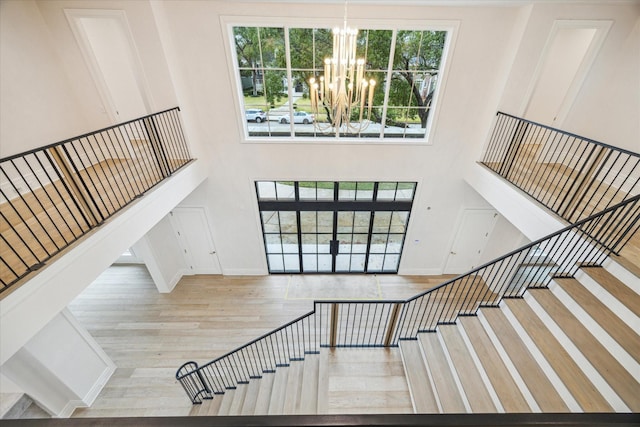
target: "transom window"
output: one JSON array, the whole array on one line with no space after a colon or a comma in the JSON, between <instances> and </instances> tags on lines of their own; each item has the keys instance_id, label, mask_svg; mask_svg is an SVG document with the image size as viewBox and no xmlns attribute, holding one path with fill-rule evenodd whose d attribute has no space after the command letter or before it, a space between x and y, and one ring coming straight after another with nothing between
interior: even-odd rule
<instances>
[{"instance_id":1,"label":"transom window","mask_svg":"<svg viewBox=\"0 0 640 427\"><path fill-rule=\"evenodd\" d=\"M256 187L269 273L397 273L400 261L416 186L416 182L326 182L258 181Z\"/></svg>"},{"instance_id":2,"label":"transom window","mask_svg":"<svg viewBox=\"0 0 640 427\"><path fill-rule=\"evenodd\" d=\"M324 59L331 56L333 47L332 30L327 28L306 28L258 26L231 26L231 32L236 78L241 97L240 104L246 115L243 119L247 136L253 139L280 137L291 138L336 138L335 134L324 133L319 128L331 121L329 112L319 108L315 115L312 105L309 80L313 77L317 82L324 73ZM356 57L365 59L364 78L375 80L376 86L370 107L367 97L364 108L371 108L371 120L365 129L337 136L381 140L392 139L426 141L435 112L435 107L443 72L443 55L450 31L441 30L360 29L357 38ZM359 122L358 108L355 108L350 121ZM259 110L262 114L256 115L254 110Z\"/></svg>"}]
</instances>

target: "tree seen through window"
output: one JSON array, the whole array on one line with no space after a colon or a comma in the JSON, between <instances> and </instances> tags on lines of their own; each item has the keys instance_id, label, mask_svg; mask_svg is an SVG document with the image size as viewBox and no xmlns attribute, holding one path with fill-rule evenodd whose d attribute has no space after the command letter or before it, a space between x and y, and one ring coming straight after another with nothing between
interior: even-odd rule
<instances>
[{"instance_id":1,"label":"tree seen through window","mask_svg":"<svg viewBox=\"0 0 640 427\"><path fill-rule=\"evenodd\" d=\"M233 34L239 81L242 88L244 109L260 109L265 112L267 120L255 122L247 115L248 136L327 136L317 130L313 122L331 123L330 110L319 108L317 116L293 115L296 111L312 114L309 83L310 78L318 80L324 73L324 59L332 55L333 34L329 28L251 27L234 26ZM433 102L439 86L443 53L447 35L447 31L360 29L357 40L357 58L365 58L365 78L376 80L376 89L372 99L371 116L372 125L360 134L351 136L370 138L425 138L429 120L433 113ZM359 110L354 108L351 120L358 120ZM303 123L297 116L305 118Z\"/></svg>"}]
</instances>

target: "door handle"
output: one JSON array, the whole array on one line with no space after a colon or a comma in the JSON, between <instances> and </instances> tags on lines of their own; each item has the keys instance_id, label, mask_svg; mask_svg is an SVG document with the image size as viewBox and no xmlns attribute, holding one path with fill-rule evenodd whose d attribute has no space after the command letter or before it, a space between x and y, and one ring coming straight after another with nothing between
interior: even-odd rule
<instances>
[{"instance_id":1,"label":"door handle","mask_svg":"<svg viewBox=\"0 0 640 427\"><path fill-rule=\"evenodd\" d=\"M209 252L209 254L213 255L214 253L215 255L216 251L211 251L213 252Z\"/></svg>"},{"instance_id":2,"label":"door handle","mask_svg":"<svg viewBox=\"0 0 640 427\"><path fill-rule=\"evenodd\" d=\"M330 243L330 253L333 255L337 255L339 252L339 241L337 240L331 240Z\"/></svg>"}]
</instances>

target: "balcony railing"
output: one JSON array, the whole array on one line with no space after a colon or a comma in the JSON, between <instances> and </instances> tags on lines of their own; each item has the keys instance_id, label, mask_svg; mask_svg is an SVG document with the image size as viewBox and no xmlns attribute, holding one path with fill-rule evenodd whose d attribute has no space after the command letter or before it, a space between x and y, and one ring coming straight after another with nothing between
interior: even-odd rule
<instances>
[{"instance_id":1,"label":"balcony railing","mask_svg":"<svg viewBox=\"0 0 640 427\"><path fill-rule=\"evenodd\" d=\"M42 267L44 263L186 164L192 160L182 129L178 107L133 120L0 160L0 292L4 291L30 273Z\"/></svg>"},{"instance_id":2,"label":"balcony railing","mask_svg":"<svg viewBox=\"0 0 640 427\"><path fill-rule=\"evenodd\" d=\"M581 265L599 265L613 252L619 251L640 228L640 194L567 227L407 300L373 301L315 301L313 311L235 350L200 367L193 361L183 364L176 373L176 378L182 385L191 401L196 404L251 380L296 360L303 360L306 354L316 353L323 347L381 347L396 346L400 340L415 339L419 332L434 331L439 324L453 323L459 315L473 315L482 306L497 306L504 297L521 297L526 289L546 287L554 277L572 277Z\"/></svg>"},{"instance_id":3,"label":"balcony railing","mask_svg":"<svg viewBox=\"0 0 640 427\"><path fill-rule=\"evenodd\" d=\"M507 114L499 112L488 146L481 163L503 177L571 224L640 193L640 154L635 153Z\"/></svg>"}]
</instances>

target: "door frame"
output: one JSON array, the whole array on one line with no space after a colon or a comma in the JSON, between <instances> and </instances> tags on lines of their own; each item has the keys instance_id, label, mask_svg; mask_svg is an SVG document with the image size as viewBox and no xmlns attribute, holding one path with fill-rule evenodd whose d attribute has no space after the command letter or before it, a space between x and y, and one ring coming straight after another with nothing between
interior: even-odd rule
<instances>
[{"instance_id":1,"label":"door frame","mask_svg":"<svg viewBox=\"0 0 640 427\"><path fill-rule=\"evenodd\" d=\"M83 57L95 84L102 101L104 109L110 121L115 125L119 122L116 112L116 106L100 67L96 59L85 30L80 22L81 18L98 18L115 20L119 23L128 46L128 50L133 68L132 70L147 114L151 114L155 110L151 91L146 78L140 56L134 41L133 34L124 10L84 9L63 9L68 21L72 32L77 42Z\"/></svg>"},{"instance_id":2,"label":"door frame","mask_svg":"<svg viewBox=\"0 0 640 427\"><path fill-rule=\"evenodd\" d=\"M411 182L414 186L412 200L376 201L376 192L380 181L332 181L326 180L314 182L334 182L334 195L333 200L299 200L299 182L307 181L294 181L294 187L295 199L277 200L260 200L258 189L258 181L254 182L256 190L258 209L258 214L265 252L265 257L269 274L397 274L400 267L400 263L410 219L413 202L417 193L417 182ZM301 235L300 212L333 212L332 241L337 240L338 219L338 213L343 211L364 212L371 212L365 261L364 271L335 271L337 254L329 252L332 257L332 271L304 271ZM278 212L295 212L297 221L299 271L271 271L268 257L266 235L263 221L261 211ZM407 212L407 217L396 271L368 271L372 231L376 211L385 212ZM372 182L374 187L372 200L339 200L339 182Z\"/></svg>"},{"instance_id":3,"label":"door frame","mask_svg":"<svg viewBox=\"0 0 640 427\"><path fill-rule=\"evenodd\" d=\"M493 214L493 219L490 227L487 233L487 237L490 237L498 221L499 212L493 208L463 208L459 213L457 219L454 233L453 233L450 241L448 253L444 261L444 264L442 270L442 274L460 274L460 272L448 272L450 267L449 264L452 255L457 255L453 253L456 243L461 232L464 221L467 213L474 212L484 212ZM488 241L484 241L484 246L480 249L483 253ZM482 257L482 253L480 253L479 258Z\"/></svg>"},{"instance_id":4,"label":"door frame","mask_svg":"<svg viewBox=\"0 0 640 427\"><path fill-rule=\"evenodd\" d=\"M560 29L592 29L597 30L570 85L558 111L552 127L561 128L579 92L612 25L614 21L608 20L555 20L541 53L532 76L531 83L523 98L523 102L520 108L520 116L524 118L537 88L540 83L540 79L550 51L554 43L557 34Z\"/></svg>"},{"instance_id":5,"label":"door frame","mask_svg":"<svg viewBox=\"0 0 640 427\"><path fill-rule=\"evenodd\" d=\"M194 264L191 253L186 250L188 245L187 236L181 235L177 232L180 229L178 221L175 217L175 214L188 211L200 213L206 228L202 234L206 236L209 244L210 255L212 255L213 262L216 266L217 272L205 271L197 269L195 271L188 269L186 274L224 274L222 268L221 264L217 255L217 251L213 237L207 208L203 206L177 206L172 209L169 215L169 219L180 247L183 251L183 255L187 264Z\"/></svg>"}]
</instances>

